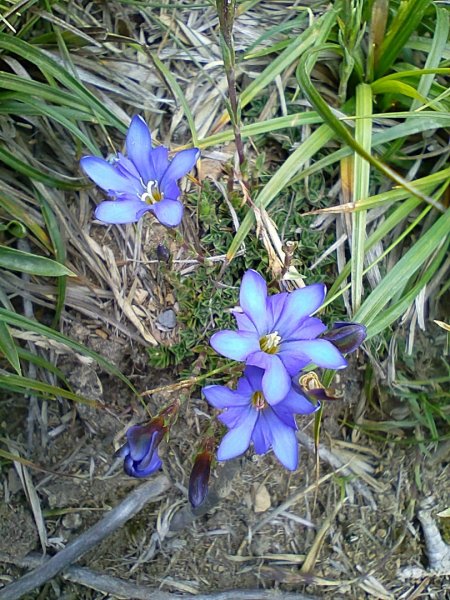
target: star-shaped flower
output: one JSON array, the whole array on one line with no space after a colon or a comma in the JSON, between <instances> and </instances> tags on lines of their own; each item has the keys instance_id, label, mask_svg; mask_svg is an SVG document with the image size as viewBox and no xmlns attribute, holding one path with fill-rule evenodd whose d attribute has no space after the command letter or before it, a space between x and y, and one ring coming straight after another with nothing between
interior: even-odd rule
<instances>
[{"instance_id":1,"label":"star-shaped flower","mask_svg":"<svg viewBox=\"0 0 450 600\"><path fill-rule=\"evenodd\" d=\"M220 385L207 386L202 390L209 403L217 409L225 409L217 418L230 429L221 441L217 453L218 460L228 460L243 454L252 441L256 454L265 454L271 447L279 460L287 469L296 470L298 463L298 444L295 434L297 427L294 414L310 414L317 410L318 406L313 405L302 395L291 388L282 400L275 405L270 405L265 397L263 390L263 381L264 371L258 367L250 366L244 370L243 377L239 380L235 391Z\"/></svg>"},{"instance_id":2,"label":"star-shaped flower","mask_svg":"<svg viewBox=\"0 0 450 600\"><path fill-rule=\"evenodd\" d=\"M322 305L326 291L325 286L319 283L307 286L289 293L285 292L268 297L266 281L256 271L248 270L243 277L240 292L240 305L242 312L234 312L239 331L225 330L213 335L210 342L212 346L220 355L264 369L262 388L266 401L273 405L285 398L291 387L291 378L311 363L323 368L338 369L346 367L347 362L341 353L332 342L317 337L327 329L321 320L310 316Z\"/></svg>"},{"instance_id":3,"label":"star-shaped flower","mask_svg":"<svg viewBox=\"0 0 450 600\"><path fill-rule=\"evenodd\" d=\"M129 127L126 139L127 158L119 153L112 163L99 157L91 156L83 157L80 162L82 168L87 175L114 200L102 202L95 211L96 218L108 224L122 224L136 222L147 212L152 212L160 223L168 227L174 227L180 224L183 212L183 206L179 199L181 194L177 181L192 169L199 157L199 150L194 148L178 152L171 161L168 157L168 149L163 146L152 148L151 133L144 120L139 116L134 116Z\"/></svg>"}]
</instances>

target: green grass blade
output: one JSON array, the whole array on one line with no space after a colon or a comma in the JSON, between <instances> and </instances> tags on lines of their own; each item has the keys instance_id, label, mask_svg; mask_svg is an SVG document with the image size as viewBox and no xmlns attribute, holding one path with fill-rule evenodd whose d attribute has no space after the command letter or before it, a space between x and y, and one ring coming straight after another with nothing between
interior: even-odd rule
<instances>
[{"instance_id":1,"label":"green grass blade","mask_svg":"<svg viewBox=\"0 0 450 600\"><path fill-rule=\"evenodd\" d=\"M442 265L445 259L448 254L449 244L447 240L432 261L425 270L423 275L417 284L403 296L400 300L383 311L377 320L372 323L368 326L367 335L368 339L378 334L391 325L406 312L420 292L431 279ZM447 263L447 270L450 265Z\"/></svg>"},{"instance_id":2,"label":"green grass blade","mask_svg":"<svg viewBox=\"0 0 450 600\"><path fill-rule=\"evenodd\" d=\"M104 409L104 405L97 401L89 399L59 387L55 386L36 380L20 376L12 375L0 375L0 389L8 389L12 391L19 391L24 394L31 392L36 392L42 397L49 399L56 399L62 397L72 401L88 405L94 408Z\"/></svg>"},{"instance_id":3,"label":"green grass blade","mask_svg":"<svg viewBox=\"0 0 450 600\"><path fill-rule=\"evenodd\" d=\"M377 64L375 68L375 76L378 78L389 70L403 50L406 43L421 22L426 11L431 4L431 0L408 0L408 2L401 2L389 27L379 50Z\"/></svg>"},{"instance_id":4,"label":"green grass blade","mask_svg":"<svg viewBox=\"0 0 450 600\"><path fill-rule=\"evenodd\" d=\"M327 143L333 138L333 132L327 125L322 125L300 146L292 153L264 187L256 198L255 203L256 207L266 208L287 184L292 177L300 170L307 161ZM255 220L255 215L253 210L249 210L241 224L229 248L226 256L228 261L231 261L248 234Z\"/></svg>"},{"instance_id":5,"label":"green grass blade","mask_svg":"<svg viewBox=\"0 0 450 600\"><path fill-rule=\"evenodd\" d=\"M355 313L360 305L363 292L363 277L366 231L366 210L362 210L352 214L351 266L351 289L352 308ZM372 110L372 94L370 86L366 84L359 84L356 89L356 116L366 115L369 117L356 120L355 133L355 140L367 153L371 153L372 131L372 121L370 117ZM353 179L353 202L360 202L363 206L369 195L370 164L357 152L354 156Z\"/></svg>"},{"instance_id":6,"label":"green grass blade","mask_svg":"<svg viewBox=\"0 0 450 600\"><path fill-rule=\"evenodd\" d=\"M44 166L42 170L37 169L22 161L4 147L0 146L0 161L4 163L17 172L37 181L39 181L50 187L54 188L71 190L80 188L83 185L77 180L70 182L66 180L56 178L43 172L45 168Z\"/></svg>"},{"instance_id":7,"label":"green grass blade","mask_svg":"<svg viewBox=\"0 0 450 600\"><path fill-rule=\"evenodd\" d=\"M292 128L307 124L320 124L324 121L315 111L306 111L308 112L297 113L260 122L252 123L247 125L243 125L240 132L243 139L253 136L260 135L287 128ZM231 130L226 130L199 140L197 143L199 148L206 148L227 142L234 139L234 132Z\"/></svg>"},{"instance_id":8,"label":"green grass blade","mask_svg":"<svg viewBox=\"0 0 450 600\"><path fill-rule=\"evenodd\" d=\"M51 259L12 248L0 244L0 267L12 270L37 275L55 277L67 275L72 276L77 276L73 272L63 265Z\"/></svg>"},{"instance_id":9,"label":"green grass blade","mask_svg":"<svg viewBox=\"0 0 450 600\"><path fill-rule=\"evenodd\" d=\"M316 60L315 56L320 50L314 49L310 49L302 58L299 62L297 73L297 78L305 93L318 113L323 117L325 123L331 127L338 137L339 137L351 148L366 160L374 167L391 179L425 202L429 203L442 213L445 209L440 204L436 204L431 198L423 194L410 183L387 165L375 157L368 153L357 143L347 127L343 122L339 120L317 91L310 79L309 74ZM337 48L333 45L327 45L326 48L333 50Z\"/></svg>"},{"instance_id":10,"label":"green grass blade","mask_svg":"<svg viewBox=\"0 0 450 600\"><path fill-rule=\"evenodd\" d=\"M198 137L194 119L188 103L180 86L176 79L171 73L164 63L157 57L155 53L149 54L149 56L168 84L173 94L183 108L186 118L188 122L192 137L192 143L194 147L198 147ZM139 46L136 47L144 52L144 49Z\"/></svg>"},{"instance_id":11,"label":"green grass blade","mask_svg":"<svg viewBox=\"0 0 450 600\"><path fill-rule=\"evenodd\" d=\"M312 46L319 46L323 44L327 38L336 20L336 11L331 9L316 20L314 24L308 28L291 42L288 47L269 64L258 77L257 77L244 89L240 95L240 103L242 109L247 105L282 73L292 65L306 50ZM219 125L224 125L229 119L228 113L224 113L219 120Z\"/></svg>"},{"instance_id":12,"label":"green grass blade","mask_svg":"<svg viewBox=\"0 0 450 600\"><path fill-rule=\"evenodd\" d=\"M449 38L449 24L450 18L448 9L443 7L439 7L435 5L436 15L436 20L431 49L428 54L425 64L425 69L433 69L439 67L446 44ZM421 77L417 90L419 94L426 97L429 93L432 84L434 79L434 74L426 74ZM414 101L411 106L411 111L416 110L422 104L418 101Z\"/></svg>"},{"instance_id":13,"label":"green grass blade","mask_svg":"<svg viewBox=\"0 0 450 600\"><path fill-rule=\"evenodd\" d=\"M45 198L36 189L36 195L41 206L42 215L46 224L46 226L53 244L55 257L59 264L65 264L66 260L66 250L64 242L62 238L58 223L54 214ZM57 297L55 307L55 314L52 323L52 328L57 328L64 305L67 283L67 277L60 277L57 281Z\"/></svg>"},{"instance_id":14,"label":"green grass blade","mask_svg":"<svg viewBox=\"0 0 450 600\"><path fill-rule=\"evenodd\" d=\"M92 114L96 116L99 115L122 133L126 133L126 126L93 94L64 68L38 48L16 37L13 38L9 35L0 33L0 48L9 52L17 55L30 62L40 69L47 78L54 79L58 81L73 93L74 97L83 105L90 108Z\"/></svg>"},{"instance_id":15,"label":"green grass blade","mask_svg":"<svg viewBox=\"0 0 450 600\"><path fill-rule=\"evenodd\" d=\"M19 357L16 345L10 333L8 326L4 322L0 322L0 352L6 359L14 369L19 376L21 375L21 369Z\"/></svg>"},{"instance_id":16,"label":"green grass blade","mask_svg":"<svg viewBox=\"0 0 450 600\"><path fill-rule=\"evenodd\" d=\"M62 381L66 387L70 389L70 386L63 372L57 367L49 361L41 356L34 353L19 346L18 345L17 350L20 359L32 363L37 366L44 370L52 373Z\"/></svg>"},{"instance_id":17,"label":"green grass blade","mask_svg":"<svg viewBox=\"0 0 450 600\"><path fill-rule=\"evenodd\" d=\"M380 331L379 320L379 316L391 300L404 289L406 283L412 276L432 255L441 246L448 247L448 236L450 229L450 210L447 210L414 245L394 266L385 276L380 283L373 291L354 316L355 321L371 326L371 335L374 335L374 331ZM402 306L411 302L412 291L402 301ZM424 286L419 286L419 291ZM431 276L427 271L427 277Z\"/></svg>"},{"instance_id":18,"label":"green grass blade","mask_svg":"<svg viewBox=\"0 0 450 600\"><path fill-rule=\"evenodd\" d=\"M15 327L40 334L48 338L64 344L74 350L93 359L108 372L122 380L134 393L137 393L136 389L126 376L124 376L118 368L97 353L87 348L81 344L54 330L33 320L24 317L6 309L0 308L0 322L4 322Z\"/></svg>"}]
</instances>

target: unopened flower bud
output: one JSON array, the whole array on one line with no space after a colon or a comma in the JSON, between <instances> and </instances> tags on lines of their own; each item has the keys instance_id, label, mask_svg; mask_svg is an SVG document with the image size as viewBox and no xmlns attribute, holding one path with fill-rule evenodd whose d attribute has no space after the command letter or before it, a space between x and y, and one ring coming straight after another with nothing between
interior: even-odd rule
<instances>
[{"instance_id":1,"label":"unopened flower bud","mask_svg":"<svg viewBox=\"0 0 450 600\"><path fill-rule=\"evenodd\" d=\"M160 468L162 464L157 452L157 448L176 418L179 407L179 402L175 401L163 410L155 417L147 423L130 427L126 432L127 442L116 452L116 456L124 457L124 469L127 474L133 477L144 477L149 475Z\"/></svg>"},{"instance_id":2,"label":"unopened flower bud","mask_svg":"<svg viewBox=\"0 0 450 600\"><path fill-rule=\"evenodd\" d=\"M159 243L156 249L156 254L158 261L168 263L171 257L169 249L164 245Z\"/></svg>"},{"instance_id":3,"label":"unopened flower bud","mask_svg":"<svg viewBox=\"0 0 450 600\"><path fill-rule=\"evenodd\" d=\"M204 501L207 495L209 487L209 481L212 461L214 456L214 438L208 438L204 444L202 449L196 456L190 477L188 491L188 498L190 503L194 509L200 506Z\"/></svg>"},{"instance_id":4,"label":"unopened flower bud","mask_svg":"<svg viewBox=\"0 0 450 600\"><path fill-rule=\"evenodd\" d=\"M356 350L360 346L367 336L367 331L364 325L357 323L336 322L331 329L320 336L321 338L331 342L340 352L346 353L350 353Z\"/></svg>"}]
</instances>

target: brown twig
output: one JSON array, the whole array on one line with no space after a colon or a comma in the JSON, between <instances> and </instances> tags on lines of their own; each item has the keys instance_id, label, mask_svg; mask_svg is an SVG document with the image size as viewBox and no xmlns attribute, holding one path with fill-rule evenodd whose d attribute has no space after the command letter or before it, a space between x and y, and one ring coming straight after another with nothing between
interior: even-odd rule
<instances>
[{"instance_id":1,"label":"brown twig","mask_svg":"<svg viewBox=\"0 0 450 600\"><path fill-rule=\"evenodd\" d=\"M170 487L170 481L164 476L160 476L143 484L133 491L121 502L92 527L70 543L62 550L46 562L18 580L0 590L0 600L17 600L54 577L60 572L76 561L84 554L96 546L104 539L120 528L135 515L150 501L156 498Z\"/></svg>"},{"instance_id":2,"label":"brown twig","mask_svg":"<svg viewBox=\"0 0 450 600\"><path fill-rule=\"evenodd\" d=\"M113 596L130 600L175 600L185 597L174 593L162 591L149 586L138 584L115 577L96 572L84 567L71 566L64 570L63 577L70 581ZM210 594L202 594L194 596L196 600L315 600L311 597L295 593L287 593L276 590L230 590L223 592L217 592ZM37 567L49 561L36 554L32 554L23 558L13 558L0 553L0 562L9 563L22 567Z\"/></svg>"}]
</instances>

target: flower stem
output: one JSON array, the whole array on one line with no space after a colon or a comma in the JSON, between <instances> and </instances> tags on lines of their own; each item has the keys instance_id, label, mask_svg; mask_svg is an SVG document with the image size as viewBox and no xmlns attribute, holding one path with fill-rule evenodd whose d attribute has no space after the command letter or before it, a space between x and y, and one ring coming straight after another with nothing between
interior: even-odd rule
<instances>
[{"instance_id":1,"label":"flower stem","mask_svg":"<svg viewBox=\"0 0 450 600\"><path fill-rule=\"evenodd\" d=\"M240 130L240 108L236 85L235 55L233 37L233 28L236 6L236 0L216 0L216 6L219 20L221 48L228 85L229 103L228 108L234 131L236 149L238 156L241 175L245 170L245 161L244 148Z\"/></svg>"},{"instance_id":2,"label":"flower stem","mask_svg":"<svg viewBox=\"0 0 450 600\"><path fill-rule=\"evenodd\" d=\"M222 373L236 365L235 361L230 361L223 365L204 374L192 377L173 384L162 386L145 391L140 394L141 397L149 396L156 393L167 392L171 392L179 390L193 386L210 377L219 373Z\"/></svg>"}]
</instances>

